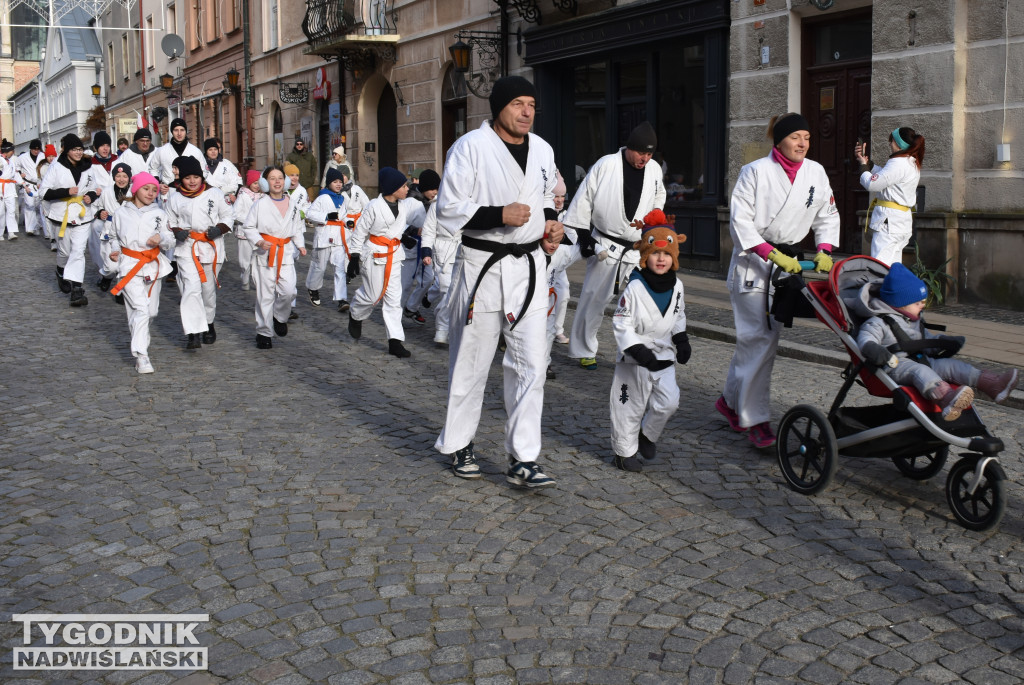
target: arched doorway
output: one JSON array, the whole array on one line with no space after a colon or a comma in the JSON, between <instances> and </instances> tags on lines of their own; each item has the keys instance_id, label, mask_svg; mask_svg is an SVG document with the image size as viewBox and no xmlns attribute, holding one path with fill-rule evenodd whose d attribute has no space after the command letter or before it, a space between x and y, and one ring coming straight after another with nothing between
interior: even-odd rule
<instances>
[{"instance_id":1,"label":"arched doorway","mask_svg":"<svg viewBox=\"0 0 1024 685\"><path fill-rule=\"evenodd\" d=\"M377 105L377 137L379 168L387 166L398 168L397 114L397 101L391 85L386 85L383 89Z\"/></svg>"}]
</instances>

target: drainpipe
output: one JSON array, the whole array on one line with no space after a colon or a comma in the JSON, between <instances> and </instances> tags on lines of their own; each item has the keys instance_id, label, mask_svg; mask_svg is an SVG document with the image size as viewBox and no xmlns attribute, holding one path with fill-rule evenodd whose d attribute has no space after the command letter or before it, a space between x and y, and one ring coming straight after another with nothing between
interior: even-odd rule
<instances>
[{"instance_id":1,"label":"drainpipe","mask_svg":"<svg viewBox=\"0 0 1024 685\"><path fill-rule=\"evenodd\" d=\"M253 136L254 120L255 95L251 91L251 59L250 42L251 38L250 17L250 0L242 0L243 27L243 69L244 87L241 99L245 109L246 133L246 148L243 160L243 166L246 171L251 167L254 161L254 140ZM252 98L252 102L250 106L250 98Z\"/></svg>"}]
</instances>

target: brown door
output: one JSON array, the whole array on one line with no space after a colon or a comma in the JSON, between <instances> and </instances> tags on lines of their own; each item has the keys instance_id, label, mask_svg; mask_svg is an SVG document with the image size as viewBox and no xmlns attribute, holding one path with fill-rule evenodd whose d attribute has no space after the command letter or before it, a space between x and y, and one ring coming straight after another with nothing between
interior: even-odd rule
<instances>
[{"instance_id":1,"label":"brown door","mask_svg":"<svg viewBox=\"0 0 1024 685\"><path fill-rule=\"evenodd\" d=\"M809 36L804 52L806 66L801 110L811 125L811 148L808 156L823 165L829 177L841 218L840 251L847 254L861 254L862 220L858 221L856 211L867 209L867 192L859 185L859 173L853 150L858 138L870 141L871 87L870 54L865 55L863 46L870 46L870 14L857 13L839 20L810 24L805 34Z\"/></svg>"}]
</instances>

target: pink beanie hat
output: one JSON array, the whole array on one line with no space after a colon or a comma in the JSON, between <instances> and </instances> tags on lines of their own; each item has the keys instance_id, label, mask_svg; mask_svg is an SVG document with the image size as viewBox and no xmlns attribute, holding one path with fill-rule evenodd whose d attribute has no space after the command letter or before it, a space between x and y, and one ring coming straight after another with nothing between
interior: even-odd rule
<instances>
[{"instance_id":1,"label":"pink beanie hat","mask_svg":"<svg viewBox=\"0 0 1024 685\"><path fill-rule=\"evenodd\" d=\"M567 190L566 184L560 172L556 170L556 184L552 193L556 196L563 196L566 194Z\"/></svg>"},{"instance_id":2,"label":"pink beanie hat","mask_svg":"<svg viewBox=\"0 0 1024 685\"><path fill-rule=\"evenodd\" d=\"M151 184L159 186L159 183L153 175L147 172L141 172L132 176L131 191L132 195L135 195L139 188L145 185Z\"/></svg>"}]
</instances>

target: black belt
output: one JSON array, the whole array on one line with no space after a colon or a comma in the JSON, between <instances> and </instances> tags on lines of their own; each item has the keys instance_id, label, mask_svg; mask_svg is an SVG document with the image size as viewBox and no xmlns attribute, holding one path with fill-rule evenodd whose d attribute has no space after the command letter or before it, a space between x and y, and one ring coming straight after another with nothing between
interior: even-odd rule
<instances>
[{"instance_id":1,"label":"black belt","mask_svg":"<svg viewBox=\"0 0 1024 685\"><path fill-rule=\"evenodd\" d=\"M635 241L631 241L624 239L611 236L596 228L593 230L603 237L608 239L624 248L619 257L616 268L615 282L613 292L614 295L618 295L620 291L621 277L621 267L623 258L627 252L634 249Z\"/></svg>"},{"instance_id":2,"label":"black belt","mask_svg":"<svg viewBox=\"0 0 1024 685\"><path fill-rule=\"evenodd\" d=\"M461 241L464 246L490 253L489 257L484 264L474 284L470 294L466 320L467 325L472 324L476 292L484 276L490 268L503 258L510 256L517 258L524 257L529 257L529 278L526 296L521 310L511 325L509 330L513 330L525 314L535 292L536 280L536 267L531 255L540 245L541 241L537 240L526 244L503 243L475 238L463 235Z\"/></svg>"}]
</instances>

